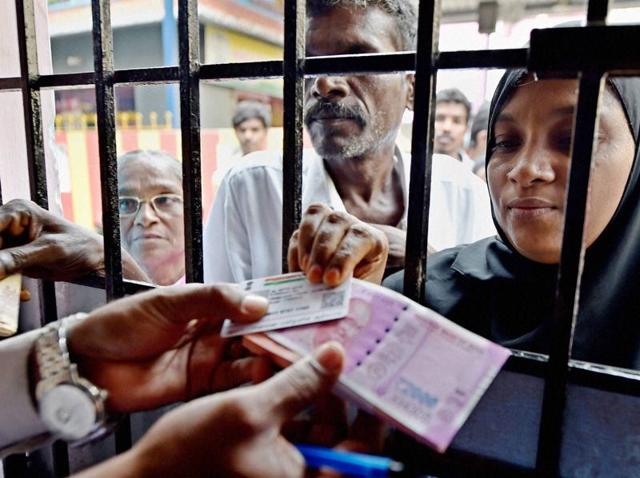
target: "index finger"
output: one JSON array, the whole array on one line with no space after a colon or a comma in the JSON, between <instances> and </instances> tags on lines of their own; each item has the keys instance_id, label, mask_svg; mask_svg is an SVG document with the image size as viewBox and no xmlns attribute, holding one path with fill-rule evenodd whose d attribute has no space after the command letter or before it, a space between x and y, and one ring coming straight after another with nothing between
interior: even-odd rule
<instances>
[{"instance_id":1,"label":"index finger","mask_svg":"<svg viewBox=\"0 0 640 478\"><path fill-rule=\"evenodd\" d=\"M323 221L326 215L331 212L330 208L323 204L317 203L309 206L305 212L300 224L298 231L299 233L297 238L298 264L302 271L306 272L309 265L309 260L313 244L318 228Z\"/></svg>"},{"instance_id":2,"label":"index finger","mask_svg":"<svg viewBox=\"0 0 640 478\"><path fill-rule=\"evenodd\" d=\"M267 312L268 302L265 298L242 291L239 287L228 284L207 285L201 284L187 284L187 285L163 288L139 294L115 301L93 312L70 331L70 347L89 356L98 356L104 359L115 359L125 357L129 359L142 358L165 351L175 346L177 340L181 337L190 321L197 319L204 321L217 332L226 318L242 323L256 321Z\"/></svg>"}]
</instances>

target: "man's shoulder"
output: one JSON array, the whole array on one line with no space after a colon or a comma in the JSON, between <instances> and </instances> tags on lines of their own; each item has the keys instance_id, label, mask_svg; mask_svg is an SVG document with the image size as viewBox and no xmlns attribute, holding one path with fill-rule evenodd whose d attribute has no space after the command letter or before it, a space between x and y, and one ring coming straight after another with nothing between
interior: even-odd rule
<instances>
[{"instance_id":1,"label":"man's shoulder","mask_svg":"<svg viewBox=\"0 0 640 478\"><path fill-rule=\"evenodd\" d=\"M249 174L249 175L253 172L265 169L282 170L282 156L280 152L276 151L257 151L259 152L254 152L240 158L237 163L230 168L226 175L226 180L230 180L232 178Z\"/></svg>"},{"instance_id":2,"label":"man's shoulder","mask_svg":"<svg viewBox=\"0 0 640 478\"><path fill-rule=\"evenodd\" d=\"M432 161L432 175L433 181L455 184L456 186L467 189L480 190L484 191L486 187L485 183L476 175L467 168L460 162L449 156L440 154L434 154Z\"/></svg>"}]
</instances>

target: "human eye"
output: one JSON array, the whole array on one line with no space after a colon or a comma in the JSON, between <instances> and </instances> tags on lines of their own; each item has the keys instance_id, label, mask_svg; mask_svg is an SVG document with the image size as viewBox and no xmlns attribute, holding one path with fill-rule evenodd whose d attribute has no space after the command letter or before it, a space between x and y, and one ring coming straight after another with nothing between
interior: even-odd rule
<instances>
[{"instance_id":1,"label":"human eye","mask_svg":"<svg viewBox=\"0 0 640 478\"><path fill-rule=\"evenodd\" d=\"M497 135L495 139L491 148L491 154L496 153L509 153L514 151L521 145L521 140L518 136L514 135Z\"/></svg>"},{"instance_id":2,"label":"human eye","mask_svg":"<svg viewBox=\"0 0 640 478\"><path fill-rule=\"evenodd\" d=\"M120 197L118 200L118 206L120 215L131 215L137 213L139 201L138 198L132 197Z\"/></svg>"},{"instance_id":3,"label":"human eye","mask_svg":"<svg viewBox=\"0 0 640 478\"><path fill-rule=\"evenodd\" d=\"M159 195L154 198L154 205L159 209L165 211L172 211L178 207L181 204L182 200L178 195L170 194L166 194L162 195Z\"/></svg>"},{"instance_id":4,"label":"human eye","mask_svg":"<svg viewBox=\"0 0 640 478\"><path fill-rule=\"evenodd\" d=\"M568 155L570 153L572 141L572 130L568 129L559 132L552 137L552 143L555 149L564 153Z\"/></svg>"}]
</instances>

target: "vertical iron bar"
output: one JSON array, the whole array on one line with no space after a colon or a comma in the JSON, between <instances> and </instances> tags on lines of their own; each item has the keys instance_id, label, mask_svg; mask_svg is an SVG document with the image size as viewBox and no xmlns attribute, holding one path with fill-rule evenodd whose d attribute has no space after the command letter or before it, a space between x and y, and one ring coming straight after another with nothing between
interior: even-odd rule
<instances>
[{"instance_id":1,"label":"vertical iron bar","mask_svg":"<svg viewBox=\"0 0 640 478\"><path fill-rule=\"evenodd\" d=\"M583 234L588 188L593 152L595 145L594 133L596 127L599 99L604 83L602 72L583 72L580 76L580 82L572 148L570 175L568 188L563 236L562 250L557 279L555 304L552 319L552 334L549 361L546 374L537 456L537 471L543 476L558 476L560 469L564 414L568 373L568 363L570 356L574 329L577 316L580 291L580 281L584 260Z\"/></svg>"},{"instance_id":2,"label":"vertical iron bar","mask_svg":"<svg viewBox=\"0 0 640 478\"><path fill-rule=\"evenodd\" d=\"M571 353L574 330L579 308L580 280L584 263L584 250L583 238L589 180L593 160L592 156L596 143L597 118L600 99L606 78L602 71L585 71L580 74L579 88L572 144L571 164L567 192L562 248L557 278L556 293L553 315L551 347L545 381L536 465L537 472L544 476L556 476L560 474L568 369L568 363ZM609 0L589 0L587 18L587 25L605 23L608 11Z\"/></svg>"},{"instance_id":3,"label":"vertical iron bar","mask_svg":"<svg viewBox=\"0 0 640 478\"><path fill-rule=\"evenodd\" d=\"M305 0L285 0L284 24L283 95L283 108L284 112L283 131L283 200L282 223L282 262L283 272L288 271L287 260L287 252L289 239L299 224L301 217L302 177L303 121L304 85L303 63L305 56L305 29L306 7Z\"/></svg>"},{"instance_id":4,"label":"vertical iron bar","mask_svg":"<svg viewBox=\"0 0 640 478\"><path fill-rule=\"evenodd\" d=\"M184 205L185 251L186 278L188 282L203 282L202 215L201 169L200 119L199 76L199 24L197 6L197 0L179 0L178 14L179 48L180 104Z\"/></svg>"},{"instance_id":5,"label":"vertical iron bar","mask_svg":"<svg viewBox=\"0 0 640 478\"><path fill-rule=\"evenodd\" d=\"M122 280L122 271L120 241L120 225L118 207L118 191L115 110L113 74L114 69L113 58L112 32L110 18L110 0L92 0L94 62L98 140L102 194L102 216L104 236L104 246L106 279L105 284L107 301L124 296Z\"/></svg>"},{"instance_id":6,"label":"vertical iron bar","mask_svg":"<svg viewBox=\"0 0 640 478\"><path fill-rule=\"evenodd\" d=\"M589 25L600 24L605 24L608 13L609 4L609 0L590 0L588 4L587 13L587 22Z\"/></svg>"},{"instance_id":7,"label":"vertical iron bar","mask_svg":"<svg viewBox=\"0 0 640 478\"><path fill-rule=\"evenodd\" d=\"M110 18L110 0L92 0L93 42L98 142L100 165L103 233L104 237L105 287L107 301L122 297L124 293L121 256L120 225L118 207L118 193L115 109L113 74L114 70L112 32ZM131 429L128 415L122 419L115 434L116 454L131 448Z\"/></svg>"},{"instance_id":8,"label":"vertical iron bar","mask_svg":"<svg viewBox=\"0 0 640 478\"><path fill-rule=\"evenodd\" d=\"M406 248L412 254L406 254L403 292L407 297L420 302L424 301L427 257L431 179L433 144L433 122L435 103L436 72L434 68L434 60L438 47L440 16L440 0L421 0L419 6L415 85L414 94L414 116L412 130L412 154Z\"/></svg>"},{"instance_id":9,"label":"vertical iron bar","mask_svg":"<svg viewBox=\"0 0 640 478\"><path fill-rule=\"evenodd\" d=\"M22 87L23 107L25 122L25 133L27 145L27 155L31 195L31 199L43 208L48 209L48 200L44 143L41 119L41 95L36 83L39 76L34 7L32 0L16 0L16 12Z\"/></svg>"},{"instance_id":10,"label":"vertical iron bar","mask_svg":"<svg viewBox=\"0 0 640 478\"><path fill-rule=\"evenodd\" d=\"M36 85L39 75L36 30L34 0L16 0L16 11L18 43L21 73L23 108L31 200L48 210L48 195L44 139L41 114L41 97L40 90ZM45 324L57 320L57 307L54 282L49 281L39 281L39 287L41 318L41 324ZM58 476L66 476L69 472L68 450L64 443L57 442L52 447L54 473Z\"/></svg>"}]
</instances>

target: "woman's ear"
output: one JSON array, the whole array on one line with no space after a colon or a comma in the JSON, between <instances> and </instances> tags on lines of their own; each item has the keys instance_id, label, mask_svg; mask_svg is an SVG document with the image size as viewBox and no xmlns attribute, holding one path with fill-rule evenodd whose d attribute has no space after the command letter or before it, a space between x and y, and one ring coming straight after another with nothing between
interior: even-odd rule
<instances>
[{"instance_id":1,"label":"woman's ear","mask_svg":"<svg viewBox=\"0 0 640 478\"><path fill-rule=\"evenodd\" d=\"M414 106L414 102L415 80L415 75L412 73L406 75L407 86L406 103L406 108L413 112Z\"/></svg>"}]
</instances>

